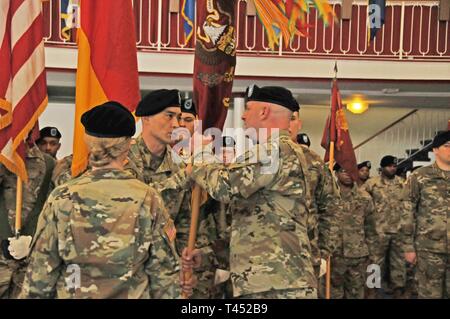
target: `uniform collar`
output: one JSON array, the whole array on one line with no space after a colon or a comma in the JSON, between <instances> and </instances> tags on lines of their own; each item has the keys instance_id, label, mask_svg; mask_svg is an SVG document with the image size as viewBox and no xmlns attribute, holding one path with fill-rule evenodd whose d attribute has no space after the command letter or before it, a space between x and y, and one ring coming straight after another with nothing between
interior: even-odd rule
<instances>
[{"instance_id":1,"label":"uniform collar","mask_svg":"<svg viewBox=\"0 0 450 319\"><path fill-rule=\"evenodd\" d=\"M96 178L101 179L134 179L135 177L129 172L125 170L113 169L99 169L95 170L90 170L85 173L84 172L84 176Z\"/></svg>"},{"instance_id":2,"label":"uniform collar","mask_svg":"<svg viewBox=\"0 0 450 319\"><path fill-rule=\"evenodd\" d=\"M167 145L164 153L162 162L156 170L155 173L160 173L171 172L176 170L176 166L173 160L173 156L171 147ZM143 156L144 166L146 167L150 167L153 155L152 154L145 143L145 142L141 134L137 139L137 143L141 151Z\"/></svg>"},{"instance_id":3,"label":"uniform collar","mask_svg":"<svg viewBox=\"0 0 450 319\"><path fill-rule=\"evenodd\" d=\"M394 184L398 182L399 181L399 177L397 175L392 179L387 179L389 178L382 176L384 175L380 175L380 181L384 184Z\"/></svg>"},{"instance_id":4,"label":"uniform collar","mask_svg":"<svg viewBox=\"0 0 450 319\"><path fill-rule=\"evenodd\" d=\"M450 175L450 172L445 171L439 168L436 162L435 161L432 165L433 171L436 175L437 176L444 178L446 180L448 180Z\"/></svg>"},{"instance_id":5,"label":"uniform collar","mask_svg":"<svg viewBox=\"0 0 450 319\"><path fill-rule=\"evenodd\" d=\"M341 192L340 190L341 195L347 194L345 195L350 196L352 196L353 197L358 194L358 190L359 188L357 184L357 183L354 182L352 188L348 192L341 190L344 188L340 187Z\"/></svg>"},{"instance_id":6,"label":"uniform collar","mask_svg":"<svg viewBox=\"0 0 450 319\"><path fill-rule=\"evenodd\" d=\"M288 131L280 129L278 132L278 136L276 138L274 134L273 134L268 138L266 143L276 142L283 139L290 139L290 135Z\"/></svg>"}]
</instances>

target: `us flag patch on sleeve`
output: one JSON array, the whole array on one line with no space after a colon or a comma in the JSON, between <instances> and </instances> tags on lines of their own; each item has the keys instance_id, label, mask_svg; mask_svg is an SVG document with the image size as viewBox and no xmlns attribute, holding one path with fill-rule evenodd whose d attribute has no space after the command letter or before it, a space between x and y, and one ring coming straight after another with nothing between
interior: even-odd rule
<instances>
[{"instance_id":1,"label":"us flag patch on sleeve","mask_svg":"<svg viewBox=\"0 0 450 319\"><path fill-rule=\"evenodd\" d=\"M169 218L164 227L165 228L163 228L166 235L170 242L173 243L176 237L176 229L173 220L170 218Z\"/></svg>"}]
</instances>

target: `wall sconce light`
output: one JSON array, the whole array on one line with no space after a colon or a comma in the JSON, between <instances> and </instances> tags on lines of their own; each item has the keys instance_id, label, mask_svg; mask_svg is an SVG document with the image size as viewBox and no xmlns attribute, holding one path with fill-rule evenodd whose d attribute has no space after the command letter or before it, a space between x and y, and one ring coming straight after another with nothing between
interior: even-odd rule
<instances>
[{"instance_id":1,"label":"wall sconce light","mask_svg":"<svg viewBox=\"0 0 450 319\"><path fill-rule=\"evenodd\" d=\"M359 100L355 100L347 104L347 109L351 112L355 114L361 114L368 110L369 106L368 103L358 99Z\"/></svg>"}]
</instances>

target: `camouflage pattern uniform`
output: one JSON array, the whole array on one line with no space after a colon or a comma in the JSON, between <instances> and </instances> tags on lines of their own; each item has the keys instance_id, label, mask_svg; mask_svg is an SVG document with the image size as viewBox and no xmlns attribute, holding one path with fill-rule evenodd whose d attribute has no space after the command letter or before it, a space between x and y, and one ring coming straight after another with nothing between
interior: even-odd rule
<instances>
[{"instance_id":1,"label":"camouflage pattern uniform","mask_svg":"<svg viewBox=\"0 0 450 319\"><path fill-rule=\"evenodd\" d=\"M167 146L165 153L160 159L150 153L142 137L133 140L129 156L130 161L127 165L127 169L131 171L131 165L134 165L135 174L142 181L154 187L160 193L171 216L174 220L177 228L177 250L180 255L184 247L187 247L190 227L192 188L192 184L186 175L184 162L181 157L173 152L171 147ZM213 217L216 212L211 205L206 202L207 195L205 192L200 212L197 236L196 247L202 251L202 263L201 267L195 270L198 282L190 299L207 299L212 298L216 295L214 291L214 282L216 265L214 253L212 249L212 242L217 236L217 229Z\"/></svg>"},{"instance_id":2,"label":"camouflage pattern uniform","mask_svg":"<svg viewBox=\"0 0 450 319\"><path fill-rule=\"evenodd\" d=\"M340 210L340 233L337 250L332 259L331 264L331 297L334 299L363 299L365 290L367 259L369 252L367 243L375 241L377 236L374 225L374 206L370 195L360 188L355 184L351 190L345 192L341 187L342 210Z\"/></svg>"},{"instance_id":3,"label":"camouflage pattern uniform","mask_svg":"<svg viewBox=\"0 0 450 319\"><path fill-rule=\"evenodd\" d=\"M67 156L62 159L57 161L52 177L52 182L55 187L59 186L67 182L73 178L71 170L73 158L73 154ZM127 166L127 170L131 173L137 178L137 169L128 161ZM90 170L89 164L85 171Z\"/></svg>"},{"instance_id":4,"label":"camouflage pattern uniform","mask_svg":"<svg viewBox=\"0 0 450 319\"><path fill-rule=\"evenodd\" d=\"M312 203L316 197L311 194L320 194L321 200L331 202L336 198L331 177L324 170L323 162L313 167L306 166L306 158L310 158L309 154L291 140L287 131L280 131L280 138L259 144L237 159L236 163L227 166L220 164L195 165L191 177L214 198L229 204L228 210L232 217L230 252L230 266L234 297L253 298L317 298L317 280L313 269L310 242L308 236L308 209L321 207L323 203ZM329 218L327 223L322 223L322 227L327 227L329 232L336 232L336 218ZM212 158L213 154L208 149L193 156L196 161L202 158ZM310 189L313 184L318 186L314 189ZM328 246L331 253L334 247Z\"/></svg>"},{"instance_id":5,"label":"camouflage pattern uniform","mask_svg":"<svg viewBox=\"0 0 450 319\"><path fill-rule=\"evenodd\" d=\"M402 230L404 236L405 252L417 252L417 277L419 298L450 298L450 172L441 170L436 163L429 166L420 168L412 173L408 180L406 190L406 201L408 209L404 211L404 224Z\"/></svg>"},{"instance_id":6,"label":"camouflage pattern uniform","mask_svg":"<svg viewBox=\"0 0 450 319\"><path fill-rule=\"evenodd\" d=\"M330 178L331 175L328 167L318 155L304 145L299 145L303 150L306 155L306 165L310 167L311 181L311 189L316 190L317 191L313 194L316 200L311 203L315 205L308 212L308 236L310 241L313 260L313 264L316 276L319 276L320 270L321 258L326 259L331 253L329 245L336 241L329 237L332 235L328 230L327 225L329 215L326 210L333 210L337 212L336 207L326 207L330 205L330 201L327 197L327 194L323 194L323 188L318 188L318 182L323 179L332 185L330 185L325 189L332 187L334 193L338 196L337 185ZM325 170L326 176L321 176ZM326 227L320 227L323 222ZM324 167L320 169L316 167ZM336 218L339 216L336 213Z\"/></svg>"},{"instance_id":7,"label":"camouflage pattern uniform","mask_svg":"<svg viewBox=\"0 0 450 319\"><path fill-rule=\"evenodd\" d=\"M197 285L194 289L192 299L199 299L210 298L218 299L224 296L230 296L229 288L230 282L229 280L223 283L215 284L216 271L219 269L229 272L229 248L231 225L231 216L227 214L226 205L217 201L210 197L208 197L205 203L201 206L200 211L197 241L196 244L202 253L202 264L200 268L195 270L198 281Z\"/></svg>"},{"instance_id":8,"label":"camouflage pattern uniform","mask_svg":"<svg viewBox=\"0 0 450 319\"><path fill-rule=\"evenodd\" d=\"M375 226L378 236L377 240L369 243L370 258L370 262L380 266L384 279L385 270L389 272L391 285L393 289L404 289L406 281L406 263L404 257L404 251L400 233L401 217L405 209L402 198L405 185L401 177L395 176L392 180L381 176L377 176L372 178L365 183L363 189L371 195L375 206L375 215L374 213ZM385 261L389 253L390 269L386 269Z\"/></svg>"},{"instance_id":9,"label":"camouflage pattern uniform","mask_svg":"<svg viewBox=\"0 0 450 319\"><path fill-rule=\"evenodd\" d=\"M54 161L50 156L40 151L38 147L35 145L28 149L26 153L25 163L29 179L27 183L23 182L22 227L26 227L28 215L32 212L38 198L46 171L46 160ZM7 260L0 251L0 298L13 298L17 297L21 289L25 272L27 266L27 262L23 260L19 261L13 259ZM13 233L15 223L17 176L6 169L0 164L0 192L3 192L9 223Z\"/></svg>"},{"instance_id":10,"label":"camouflage pattern uniform","mask_svg":"<svg viewBox=\"0 0 450 319\"><path fill-rule=\"evenodd\" d=\"M177 230L177 240L176 245L178 253L181 254L183 248L187 246L190 225L191 199L191 185L185 171L185 164L179 159L173 157L175 155L170 146L167 146L163 157L159 158L153 155L147 147L141 135L140 137L133 139L129 155L129 162L126 166L127 171L131 172L136 169L137 178L146 184L154 187L161 195L168 212L175 223ZM131 168L132 164L135 167Z\"/></svg>"},{"instance_id":11,"label":"camouflage pattern uniform","mask_svg":"<svg viewBox=\"0 0 450 319\"><path fill-rule=\"evenodd\" d=\"M55 189L50 196L41 215L29 258L30 262L20 298L176 298L180 296L178 257L174 248L175 229L172 221L166 212L161 199L155 190L135 179L131 174L119 170L99 169L84 174ZM70 276L77 273L70 270L74 265L79 267L79 282Z\"/></svg>"},{"instance_id":12,"label":"camouflage pattern uniform","mask_svg":"<svg viewBox=\"0 0 450 319\"><path fill-rule=\"evenodd\" d=\"M52 182L55 187L59 186L63 184L72 179L72 177L71 168L73 159L73 155L72 154L70 155L65 157L57 161L56 164L52 177Z\"/></svg>"}]
</instances>

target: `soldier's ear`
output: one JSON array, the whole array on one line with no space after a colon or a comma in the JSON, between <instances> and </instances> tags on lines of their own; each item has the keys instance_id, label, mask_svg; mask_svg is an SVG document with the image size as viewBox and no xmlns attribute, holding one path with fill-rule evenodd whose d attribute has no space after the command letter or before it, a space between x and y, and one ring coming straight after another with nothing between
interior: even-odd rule
<instances>
[{"instance_id":1,"label":"soldier's ear","mask_svg":"<svg viewBox=\"0 0 450 319\"><path fill-rule=\"evenodd\" d=\"M259 113L260 119L261 120L265 120L269 117L270 111L271 113L270 106L268 104L264 104L261 108Z\"/></svg>"}]
</instances>

